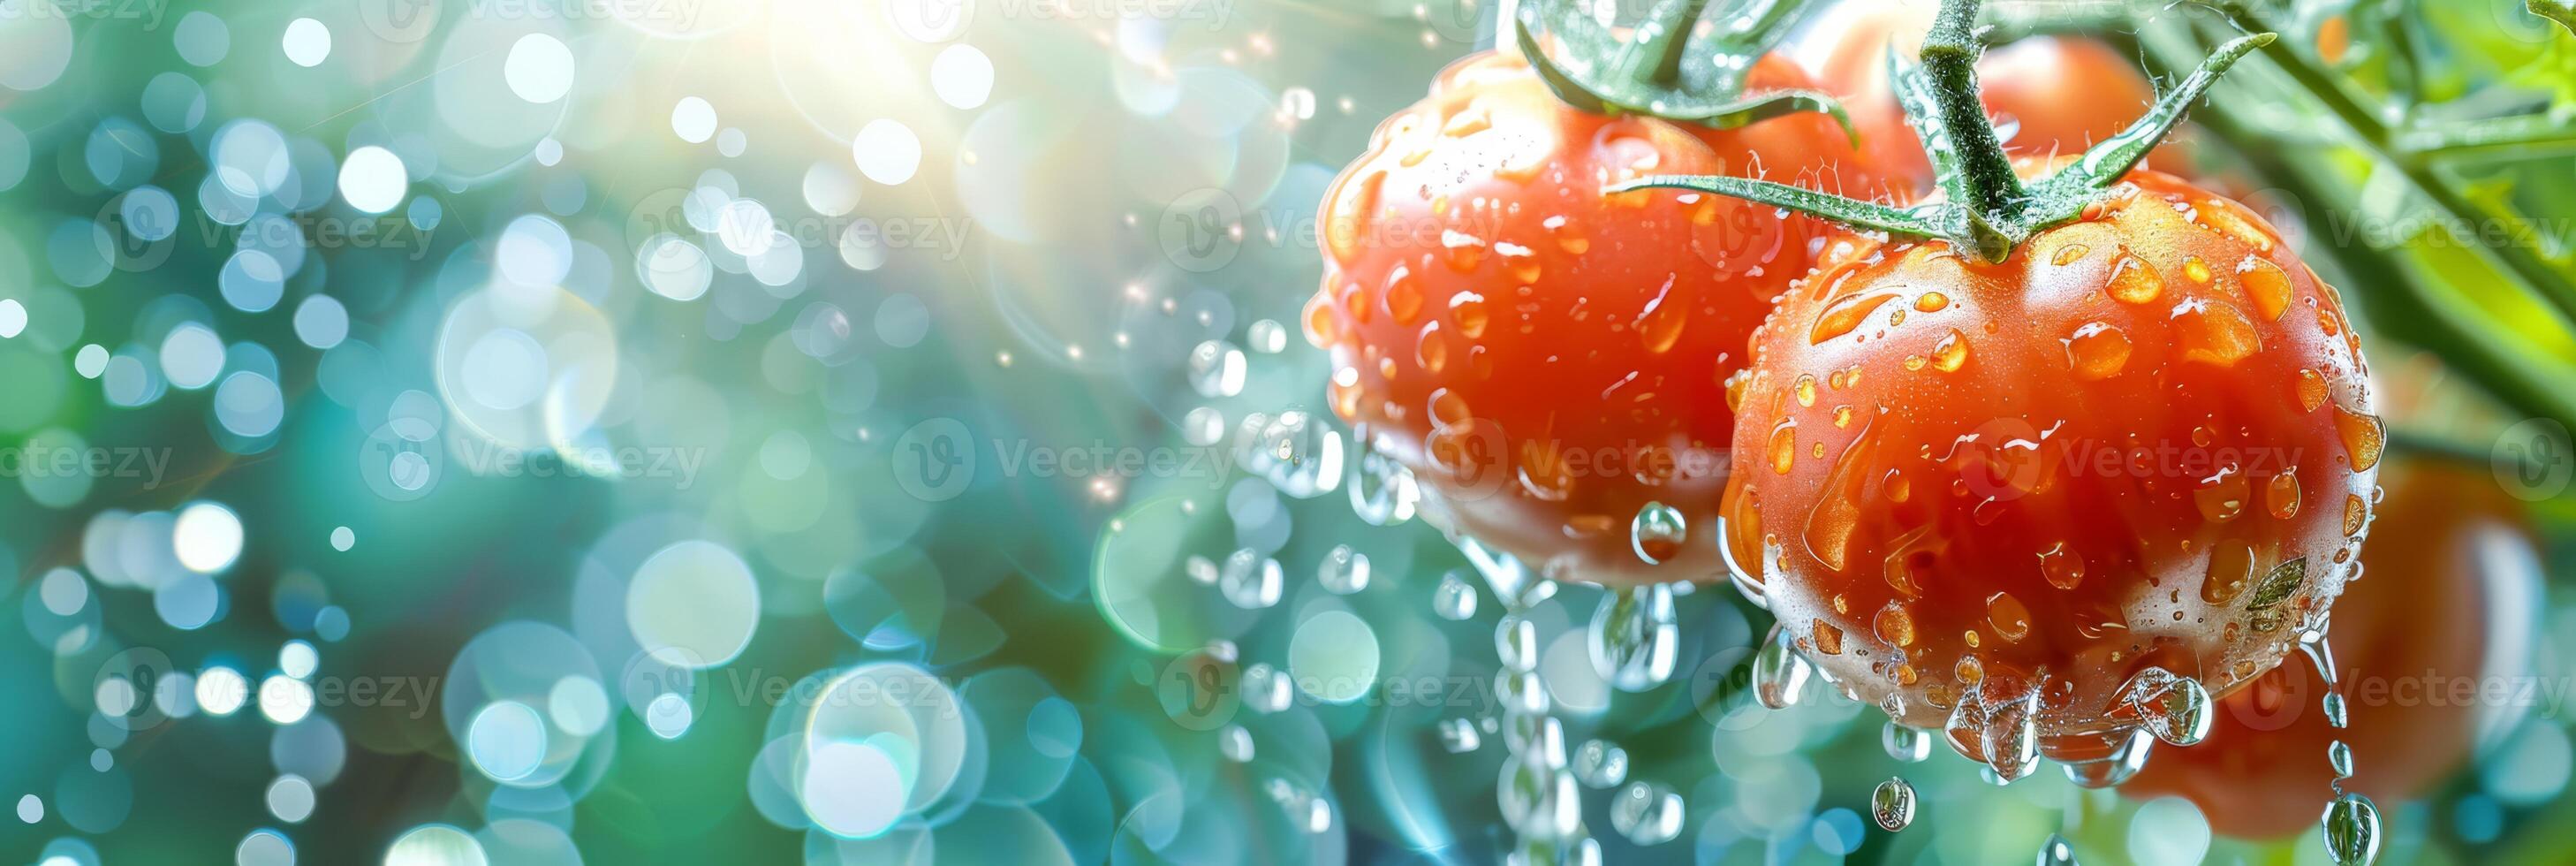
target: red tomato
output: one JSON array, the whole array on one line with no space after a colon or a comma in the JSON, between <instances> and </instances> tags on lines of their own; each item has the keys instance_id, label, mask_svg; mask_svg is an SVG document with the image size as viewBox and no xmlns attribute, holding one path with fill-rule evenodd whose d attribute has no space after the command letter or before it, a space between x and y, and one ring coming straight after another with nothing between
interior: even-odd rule
<instances>
[{"instance_id":1,"label":"red tomato","mask_svg":"<svg viewBox=\"0 0 2576 866\"><path fill-rule=\"evenodd\" d=\"M1734 446L1749 462L1732 477L1726 507L1729 547L1789 634L1820 668L1906 725L1949 729L1961 752L1979 760L2017 713L2034 717L2038 752L2063 761L2101 757L2140 721L2120 698L2131 679L2156 666L2222 694L2274 666L2340 589L2368 518L2385 431L2371 409L2364 362L2340 301L2252 211L2170 175L2138 170L2077 221L2038 233L2001 264L1980 264L1942 242L1840 240L1753 337L1751 368L1729 387L1740 418Z\"/></svg>"},{"instance_id":2,"label":"red tomato","mask_svg":"<svg viewBox=\"0 0 2576 866\"><path fill-rule=\"evenodd\" d=\"M1989 115L2010 135L2005 142L2008 153L2021 156L2071 155L2126 128L2155 102L2156 90L2133 62L2105 43L2090 38L2045 35L2026 38L1989 50L1977 65L1982 101ZM1912 57L1930 24L1934 7L1875 2L1828 24L1850 23L1828 33L1833 42L1814 73L1840 98L1860 135L1866 156L1897 184L1919 194L1932 187L1931 168L1895 97L1886 73L1886 51L1892 41L1903 55ZM2183 174L2191 162L2186 148L2169 142L2153 151L2148 167Z\"/></svg>"},{"instance_id":3,"label":"red tomato","mask_svg":"<svg viewBox=\"0 0 2576 866\"><path fill-rule=\"evenodd\" d=\"M1326 195L1322 220L1327 255L1323 285L1304 316L1309 339L1334 355L1330 406L1425 482L1427 515L1443 527L1507 552L1552 576L1608 583L1719 579L1712 518L1733 418L1713 390L1743 363L1745 339L1783 289L1806 270L1823 224L1723 196L1652 191L1604 195L1605 184L1650 173L1756 174L1829 188L1862 174L1842 130L1821 114L1784 117L1725 132L1632 115L1613 118L1577 111L1557 99L1518 58L1488 54L1466 58L1440 75L1427 99L1388 120ZM1683 509L1694 538L1654 566L1630 550L1629 523L1653 500ZM1766 56L1748 79L1752 90L1808 85L1793 63Z\"/></svg>"},{"instance_id":4,"label":"red tomato","mask_svg":"<svg viewBox=\"0 0 2576 866\"><path fill-rule=\"evenodd\" d=\"M2334 604L2332 641L2348 709L2349 728L2337 732L2318 709L2323 693L2310 665L2296 659L2221 702L2210 740L2187 749L2160 749L2122 791L2139 798L2178 793L2196 803L2215 829L2228 835L2260 838L2305 831L2315 825L2329 791L2328 746L2339 738L2352 748L2357 773L2344 787L2372 796L2385 809L2426 792L2465 760L2481 725L2510 704L2481 697L2461 701L2458 690L2511 685L2514 673L2488 667L2501 648L2529 637L2530 628L2512 626L2539 590L2538 550L2520 520L2520 506L2483 473L2428 466L2390 472L2387 505L2362 558L2368 569Z\"/></svg>"}]
</instances>

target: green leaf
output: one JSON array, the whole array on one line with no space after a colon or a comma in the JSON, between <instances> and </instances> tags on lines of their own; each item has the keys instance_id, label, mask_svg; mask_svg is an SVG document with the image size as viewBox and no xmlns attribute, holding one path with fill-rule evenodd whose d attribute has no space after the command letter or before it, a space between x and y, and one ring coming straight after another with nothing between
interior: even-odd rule
<instances>
[{"instance_id":1,"label":"green leaf","mask_svg":"<svg viewBox=\"0 0 2576 866\"><path fill-rule=\"evenodd\" d=\"M2295 593L2306 579L2307 558L2303 556L2280 564L2269 571L2256 586L2247 605L2248 611L2258 611L2278 605Z\"/></svg>"},{"instance_id":2,"label":"green leaf","mask_svg":"<svg viewBox=\"0 0 2576 866\"><path fill-rule=\"evenodd\" d=\"M2219 76L2247 54L2273 42L2277 35L2266 32L2239 37L2218 48L2183 83L2161 95L2154 106L2125 130L2088 148L2078 160L2041 183L2040 195L2065 200L2084 200L2082 193L2106 188L2121 178L2169 135L2191 106L2218 80ZM2049 222L2075 218L2076 212L2045 217ZM2033 228L2043 227L2047 222L2035 220Z\"/></svg>"},{"instance_id":3,"label":"green leaf","mask_svg":"<svg viewBox=\"0 0 2576 866\"><path fill-rule=\"evenodd\" d=\"M2576 5L2558 0L2527 0L2526 7L2528 11L2558 24L2572 35L2576 35Z\"/></svg>"}]
</instances>

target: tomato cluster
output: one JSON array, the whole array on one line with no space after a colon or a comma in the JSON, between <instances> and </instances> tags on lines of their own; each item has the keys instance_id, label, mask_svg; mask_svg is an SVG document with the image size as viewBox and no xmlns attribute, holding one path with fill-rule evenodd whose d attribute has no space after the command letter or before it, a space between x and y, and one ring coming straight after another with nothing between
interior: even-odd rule
<instances>
[{"instance_id":1,"label":"tomato cluster","mask_svg":"<svg viewBox=\"0 0 2576 866\"><path fill-rule=\"evenodd\" d=\"M2359 342L2340 300L2266 221L2227 197L2138 163L2217 74L2270 36L2237 39L2161 102L2139 74L2099 42L2040 38L1981 58L1971 32L1975 3L1945 3L1922 67L1892 89L1880 63L1889 26L1854 28L1823 84L1846 96L1867 150L1854 150L1820 115L1788 116L1725 131L1572 107L1517 58L1480 55L1445 71L1426 100L1387 122L1326 198L1327 273L1305 321L1312 341L1333 351L1332 408L1423 479L1440 523L1563 577L1609 583L1736 578L1824 673L1906 725L1947 730L1959 751L2013 777L2044 755L2076 763L2114 755L2142 728L2175 743L2198 740L2201 703L2271 671L2341 594L2371 519L2383 439ZM1931 146L1961 170L1934 179L1912 132L1889 120L1894 88L1944 115ZM1674 549L1632 547L1628 519L1653 500L1681 509L1691 531ZM1944 190L1907 208L1816 194L1930 187ZM1752 65L1753 86L1805 87L1794 67L1771 56ZM2009 149L1988 127L1960 128L1982 112L2018 129ZM1689 459L1714 449L1733 455L1732 472ZM1837 229L1778 208L1830 215Z\"/></svg>"}]
</instances>

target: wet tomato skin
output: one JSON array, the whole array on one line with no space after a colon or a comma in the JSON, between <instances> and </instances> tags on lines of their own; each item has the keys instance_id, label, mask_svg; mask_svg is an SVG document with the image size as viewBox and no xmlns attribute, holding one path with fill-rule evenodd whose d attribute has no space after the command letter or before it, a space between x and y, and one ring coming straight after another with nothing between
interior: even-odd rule
<instances>
[{"instance_id":1,"label":"wet tomato skin","mask_svg":"<svg viewBox=\"0 0 2576 866\"><path fill-rule=\"evenodd\" d=\"M2133 674L2156 665L2223 693L2278 663L2303 623L2325 614L2367 523L2384 431L2372 410L2363 360L2340 301L2253 212L2175 177L2141 169L2083 219L2037 234L2000 265L1975 263L1940 242L1841 237L1752 338L1753 363L1729 388L1738 412L1736 471L1725 504L1729 550L1787 631L1822 669L1905 725L1941 729L1964 696L1992 705L2038 693L2041 753L2064 761L2101 757L2113 734L2132 728L2114 697Z\"/></svg>"},{"instance_id":2,"label":"wet tomato skin","mask_svg":"<svg viewBox=\"0 0 2576 866\"><path fill-rule=\"evenodd\" d=\"M1604 195L1604 185L1650 173L1755 174L1832 189L1864 173L1840 128L1823 115L1790 116L1724 132L1634 115L1613 118L1577 111L1556 98L1519 59L1485 53L1444 70L1427 98L1382 124L1369 150L1339 176L1322 205L1325 277L1304 318L1308 339L1333 355L1329 406L1424 482L1426 515L1445 529L1474 537L1556 577L1612 584L1721 578L1710 519L1723 484L1733 414L1713 395L1743 360L1745 338L1789 282L1806 271L1823 224L1726 197L1659 190ZM1629 521L1651 500L1683 508L1694 538L1659 565L1645 563L1629 548ZM1782 58L1763 58L1748 77L1751 88L1807 86L1803 73Z\"/></svg>"},{"instance_id":3,"label":"wet tomato skin","mask_svg":"<svg viewBox=\"0 0 2576 866\"><path fill-rule=\"evenodd\" d=\"M1978 64L1980 95L1990 117L2011 134L2004 143L2011 155L2040 157L2078 153L2091 144L2122 131L2155 102L2155 87L2128 58L2105 42L2080 36L2038 35L1989 49ZM1930 24L1933 4L1871 3L1846 25L1828 32L1831 46L1814 70L1830 92L1842 99L1870 160L1903 189L1921 193L1932 188L1931 167L1896 98L1886 72L1886 52L1891 42L1910 59ZM2182 174L2190 164L2187 144L2170 141L2151 154L2150 168Z\"/></svg>"},{"instance_id":4,"label":"wet tomato skin","mask_svg":"<svg viewBox=\"0 0 2576 866\"><path fill-rule=\"evenodd\" d=\"M2276 837L2313 829L2332 778L2325 755L2339 737L2354 750L2356 773L2344 786L2372 796L2384 811L2427 792L2464 761L2482 729L2501 729L2515 710L2511 701L2456 700L2454 684L2483 688L2520 681L2524 671L2490 668L2490 663L2521 666L2534 626L2516 621L2533 615L2521 602L2540 593L2539 553L2514 501L2483 473L2422 465L2390 470L2385 510L2371 528L2363 578L2351 582L2334 605L2332 641L2348 709L2348 729L2331 728L2319 707L2324 691L2311 666L2294 658L2219 703L2210 739L2187 749L2163 749L2121 790L2135 799L2178 794L2195 802L2217 832L2245 838Z\"/></svg>"}]
</instances>

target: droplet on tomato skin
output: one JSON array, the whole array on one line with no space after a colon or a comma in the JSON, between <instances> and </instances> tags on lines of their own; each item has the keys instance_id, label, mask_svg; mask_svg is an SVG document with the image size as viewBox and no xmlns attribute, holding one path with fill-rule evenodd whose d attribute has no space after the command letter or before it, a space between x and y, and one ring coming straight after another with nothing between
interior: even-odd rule
<instances>
[{"instance_id":1,"label":"droplet on tomato skin","mask_svg":"<svg viewBox=\"0 0 2576 866\"><path fill-rule=\"evenodd\" d=\"M1771 464L1776 474L1784 475L1790 472L1794 465L1796 453L1796 424L1794 420L1783 419L1774 429L1770 443L1770 454Z\"/></svg>"},{"instance_id":2,"label":"droplet on tomato skin","mask_svg":"<svg viewBox=\"0 0 2576 866\"><path fill-rule=\"evenodd\" d=\"M1446 263L1451 270L1460 273L1470 273L1480 265L1487 252L1486 242L1481 238L1463 232L1443 229L1441 243L1446 251Z\"/></svg>"},{"instance_id":3,"label":"droplet on tomato skin","mask_svg":"<svg viewBox=\"0 0 2576 866\"><path fill-rule=\"evenodd\" d=\"M1687 323L1687 310L1685 301L1669 297L1677 278L1668 277L1661 290L1642 312L1635 326L1643 347L1651 354L1662 354L1670 350L1677 342Z\"/></svg>"},{"instance_id":4,"label":"droplet on tomato skin","mask_svg":"<svg viewBox=\"0 0 2576 866\"><path fill-rule=\"evenodd\" d=\"M1374 297L1368 290L1356 281L1344 287L1340 299L1340 305L1355 325L1366 326L1372 319L1374 314L1373 305Z\"/></svg>"},{"instance_id":5,"label":"droplet on tomato skin","mask_svg":"<svg viewBox=\"0 0 2576 866\"><path fill-rule=\"evenodd\" d=\"M2193 283L2206 285L2212 277L2212 273L2206 262L2197 256L2187 256L2182 268L2185 276Z\"/></svg>"},{"instance_id":6,"label":"droplet on tomato skin","mask_svg":"<svg viewBox=\"0 0 2576 866\"><path fill-rule=\"evenodd\" d=\"M1438 374L1445 368L1448 356L1448 341L1441 332L1438 321L1433 321L1425 325L1419 337L1416 355L1419 366L1427 373Z\"/></svg>"},{"instance_id":7,"label":"droplet on tomato skin","mask_svg":"<svg viewBox=\"0 0 2576 866\"><path fill-rule=\"evenodd\" d=\"M1931 291L1925 293L1917 298L1914 306L1916 310L1927 313L1936 312L1947 307L1949 303L1947 295L1938 291Z\"/></svg>"},{"instance_id":8,"label":"droplet on tomato skin","mask_svg":"<svg viewBox=\"0 0 2576 866\"><path fill-rule=\"evenodd\" d=\"M1835 406L1833 414L1833 423L1838 428L1847 428L1854 416L1854 409L1848 405Z\"/></svg>"},{"instance_id":9,"label":"droplet on tomato skin","mask_svg":"<svg viewBox=\"0 0 2576 866\"><path fill-rule=\"evenodd\" d=\"M2122 372L2132 353L2132 344L2124 332L2106 323L2096 321L2081 326L2064 342L2072 370L2079 379L2094 381L2110 378Z\"/></svg>"},{"instance_id":10,"label":"droplet on tomato skin","mask_svg":"<svg viewBox=\"0 0 2576 866\"><path fill-rule=\"evenodd\" d=\"M2358 494L2347 494L2342 521L2343 532L2346 537L2358 536L2367 525L2368 505Z\"/></svg>"},{"instance_id":11,"label":"droplet on tomato skin","mask_svg":"<svg viewBox=\"0 0 2576 866\"><path fill-rule=\"evenodd\" d=\"M2301 505L2301 490L2294 469L2285 469L2273 477L2267 485L2266 502L2267 510L2273 517L2286 520L2295 517Z\"/></svg>"},{"instance_id":12,"label":"droplet on tomato skin","mask_svg":"<svg viewBox=\"0 0 2576 866\"><path fill-rule=\"evenodd\" d=\"M2204 220L2226 235L2263 253L2270 253L2276 245L2270 234L2255 223L2241 205L2221 199L2211 199L2201 203L2197 210Z\"/></svg>"},{"instance_id":13,"label":"droplet on tomato skin","mask_svg":"<svg viewBox=\"0 0 2576 866\"><path fill-rule=\"evenodd\" d=\"M2030 614L2026 606L2007 592L1996 592L1987 598L1988 621L1998 636L2011 643L2019 643L2028 633L2031 626Z\"/></svg>"},{"instance_id":14,"label":"droplet on tomato skin","mask_svg":"<svg viewBox=\"0 0 2576 866\"><path fill-rule=\"evenodd\" d=\"M1452 389L1441 388L1434 391L1429 400L1429 410L1435 424L1443 426L1459 425L1467 422L1471 416L1470 407L1466 400Z\"/></svg>"},{"instance_id":15,"label":"droplet on tomato skin","mask_svg":"<svg viewBox=\"0 0 2576 866\"><path fill-rule=\"evenodd\" d=\"M1911 615L1900 603L1891 602L1877 614L1873 624L1873 630L1882 641L1898 647L1910 647L1915 639L1915 630Z\"/></svg>"},{"instance_id":16,"label":"droplet on tomato skin","mask_svg":"<svg viewBox=\"0 0 2576 866\"><path fill-rule=\"evenodd\" d=\"M1589 238L1565 217L1560 215L1550 217L1541 224L1555 239L1560 249L1571 255L1581 255L1588 251L1590 244Z\"/></svg>"},{"instance_id":17,"label":"droplet on tomato skin","mask_svg":"<svg viewBox=\"0 0 2576 866\"><path fill-rule=\"evenodd\" d=\"M1363 241L1371 235L1370 224L1386 173L1383 169L1377 169L1345 183L1334 198L1331 214L1324 229L1327 242L1337 262L1347 264L1363 251Z\"/></svg>"},{"instance_id":18,"label":"droplet on tomato skin","mask_svg":"<svg viewBox=\"0 0 2576 866\"><path fill-rule=\"evenodd\" d=\"M2229 540L2221 542L2213 547L2207 572L2203 579L2199 594L2203 601L2214 606L2224 606L2239 596L2253 582L2256 554L2251 545L2240 541Z\"/></svg>"},{"instance_id":19,"label":"droplet on tomato skin","mask_svg":"<svg viewBox=\"0 0 2576 866\"><path fill-rule=\"evenodd\" d=\"M2193 298L2176 305L2171 312L2171 321L2176 331L2183 361L2205 363L2221 367L2230 367L2261 349L2260 336L2242 310L2224 300Z\"/></svg>"},{"instance_id":20,"label":"droplet on tomato skin","mask_svg":"<svg viewBox=\"0 0 2576 866\"><path fill-rule=\"evenodd\" d=\"M2107 293L2116 300L2133 304L2150 303L2160 296L2163 286L2162 277L2154 268L2123 249L2115 256L2106 288Z\"/></svg>"},{"instance_id":21,"label":"droplet on tomato skin","mask_svg":"<svg viewBox=\"0 0 2576 866\"><path fill-rule=\"evenodd\" d=\"M2383 422L2377 416L2353 411L2339 404L2335 408L2338 433L2350 456L2351 468L2356 472L2368 471L2377 465L2384 449L2386 436Z\"/></svg>"},{"instance_id":22,"label":"droplet on tomato skin","mask_svg":"<svg viewBox=\"0 0 2576 866\"><path fill-rule=\"evenodd\" d=\"M1835 301L1819 313L1810 330L1810 345L1820 345L1827 341L1846 335L1856 328L1880 306L1897 297L1895 293L1881 292L1877 293L1848 295Z\"/></svg>"},{"instance_id":23,"label":"droplet on tomato skin","mask_svg":"<svg viewBox=\"0 0 2576 866\"><path fill-rule=\"evenodd\" d=\"M1931 357L1932 366L1943 372L1954 372L1961 368L1968 358L1969 350L1965 336L1953 328L1948 335L1934 346Z\"/></svg>"},{"instance_id":24,"label":"droplet on tomato skin","mask_svg":"<svg viewBox=\"0 0 2576 866\"><path fill-rule=\"evenodd\" d=\"M1843 633L1839 628L1820 619L1812 619L1811 628L1815 648L1821 655L1841 655Z\"/></svg>"},{"instance_id":25,"label":"droplet on tomato skin","mask_svg":"<svg viewBox=\"0 0 2576 866\"><path fill-rule=\"evenodd\" d=\"M1399 265L1391 270L1383 291L1383 297L1386 309L1397 325L1411 326L1419 315L1423 302L1423 294L1418 281L1406 267Z\"/></svg>"},{"instance_id":26,"label":"droplet on tomato skin","mask_svg":"<svg viewBox=\"0 0 2576 866\"><path fill-rule=\"evenodd\" d=\"M1317 348L1329 348L1338 339L1338 333L1328 299L1323 292L1319 292L1304 308L1302 320L1304 335L1309 344Z\"/></svg>"},{"instance_id":27,"label":"droplet on tomato skin","mask_svg":"<svg viewBox=\"0 0 2576 866\"><path fill-rule=\"evenodd\" d=\"M1801 374L1793 386L1793 393L1800 406L1805 407L1814 406L1817 394L1816 382L1812 374Z\"/></svg>"},{"instance_id":28,"label":"droplet on tomato skin","mask_svg":"<svg viewBox=\"0 0 2576 866\"><path fill-rule=\"evenodd\" d=\"M2084 576L2085 569L2082 557L2068 550L2065 542L2060 541L2038 555L2042 575L2049 584L2061 590L2072 590L2080 584Z\"/></svg>"},{"instance_id":29,"label":"droplet on tomato skin","mask_svg":"<svg viewBox=\"0 0 2576 866\"><path fill-rule=\"evenodd\" d=\"M1874 461L1876 442L1874 431L1865 430L1847 445L1828 474L1821 488L1822 496L1810 514L1803 538L1811 554L1836 573L1842 571L1847 563L1849 543L1860 523L1862 501L1867 480L1866 467Z\"/></svg>"},{"instance_id":30,"label":"droplet on tomato skin","mask_svg":"<svg viewBox=\"0 0 2576 866\"><path fill-rule=\"evenodd\" d=\"M2278 321L2289 306L2292 290L2287 274L2278 266L2260 256L2249 254L2237 268L2238 277L2255 306L2258 314L2267 321Z\"/></svg>"},{"instance_id":31,"label":"droplet on tomato skin","mask_svg":"<svg viewBox=\"0 0 2576 866\"><path fill-rule=\"evenodd\" d=\"M1472 292L1461 292L1449 301L1451 319L1456 325L1460 334L1469 339L1479 339L1489 323L1490 313L1486 301L1482 295Z\"/></svg>"},{"instance_id":32,"label":"droplet on tomato skin","mask_svg":"<svg viewBox=\"0 0 2576 866\"><path fill-rule=\"evenodd\" d=\"M2070 264L2080 259L2090 252L2089 247L2082 243L2068 243L2059 247L2054 253L2051 259L2053 265L2064 266Z\"/></svg>"},{"instance_id":33,"label":"droplet on tomato skin","mask_svg":"<svg viewBox=\"0 0 2576 866\"><path fill-rule=\"evenodd\" d=\"M2249 486L2240 472L2230 469L2208 478L2193 491L2195 502L2203 518L2216 523L2231 522L2241 515L2250 495Z\"/></svg>"},{"instance_id":34,"label":"droplet on tomato skin","mask_svg":"<svg viewBox=\"0 0 2576 866\"><path fill-rule=\"evenodd\" d=\"M2148 667L2135 675L2123 690L2126 701L2149 733L2165 743L2185 747L2197 744L2206 738L2214 722L2212 698L2198 681L2178 675L2161 667Z\"/></svg>"},{"instance_id":35,"label":"droplet on tomato skin","mask_svg":"<svg viewBox=\"0 0 2576 866\"><path fill-rule=\"evenodd\" d=\"M2312 412L2325 403L2329 397L2328 383L2323 375L2313 368L2303 368L2299 371L2296 385L2297 395L2303 411Z\"/></svg>"},{"instance_id":36,"label":"droplet on tomato skin","mask_svg":"<svg viewBox=\"0 0 2576 866\"><path fill-rule=\"evenodd\" d=\"M1531 495L1544 501L1564 501L1572 492L1576 483L1571 468L1552 439L1530 439L1524 441L1520 450L1519 478L1524 489Z\"/></svg>"}]
</instances>

